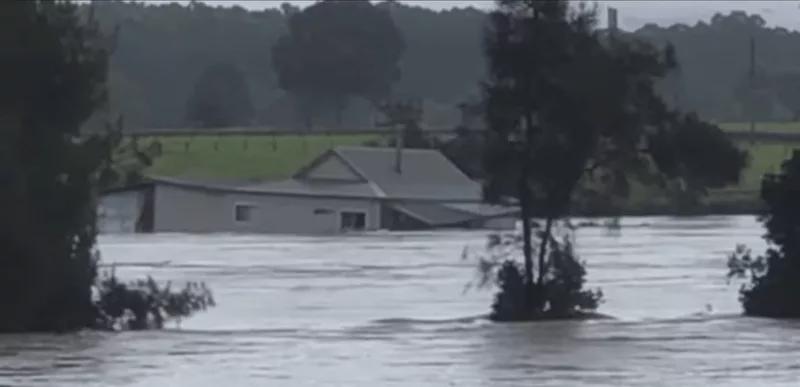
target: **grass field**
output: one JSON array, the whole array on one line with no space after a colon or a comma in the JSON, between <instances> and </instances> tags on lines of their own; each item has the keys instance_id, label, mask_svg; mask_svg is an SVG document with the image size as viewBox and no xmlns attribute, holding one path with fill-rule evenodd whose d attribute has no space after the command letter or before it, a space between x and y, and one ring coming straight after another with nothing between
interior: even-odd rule
<instances>
[{"instance_id":1,"label":"grass field","mask_svg":"<svg viewBox=\"0 0 800 387\"><path fill-rule=\"evenodd\" d=\"M796 133L800 134L800 122L757 122L755 129L758 132L785 133ZM732 122L730 123L719 123L718 125L724 130L731 132L750 132L750 122Z\"/></svg>"},{"instance_id":2,"label":"grass field","mask_svg":"<svg viewBox=\"0 0 800 387\"><path fill-rule=\"evenodd\" d=\"M788 143L767 142L765 143L754 143L756 144L744 143L741 144L742 148L747 149L750 154L750 160L749 165L743 173L739 188L745 190L759 191L760 187L760 183L762 176L766 173L778 172L782 161L791 156L792 149L800 148L800 143Z\"/></svg>"},{"instance_id":3,"label":"grass field","mask_svg":"<svg viewBox=\"0 0 800 387\"><path fill-rule=\"evenodd\" d=\"M372 135L310 135L308 136L281 136L277 137L257 136L248 136L219 137L213 136L169 137L156 139L162 144L162 154L147 171L148 174L160 176L224 179L250 179L257 180L286 178L325 151L337 145L359 145L369 141L380 140L380 136ZM152 138L140 140L140 143L157 140Z\"/></svg>"},{"instance_id":4,"label":"grass field","mask_svg":"<svg viewBox=\"0 0 800 387\"><path fill-rule=\"evenodd\" d=\"M148 170L149 174L164 176L221 179L279 179L287 177L325 151L337 145L359 145L371 141L385 141L388 137L376 135L308 135L306 136L251 136L219 137L213 136L167 137L157 139L162 145L162 154ZM782 142L761 142L751 143L743 140L739 145L750 152L750 164L743 174L741 183L736 187L731 187L729 191L748 191L755 192L759 190L761 178L764 173L775 172L779 169L781 162L789 156L793 148L800 148L800 143ZM800 130L795 124L767 123L758 125L775 131L789 131L796 127ZM749 127L746 123L723 124L726 130L736 130Z\"/></svg>"}]
</instances>

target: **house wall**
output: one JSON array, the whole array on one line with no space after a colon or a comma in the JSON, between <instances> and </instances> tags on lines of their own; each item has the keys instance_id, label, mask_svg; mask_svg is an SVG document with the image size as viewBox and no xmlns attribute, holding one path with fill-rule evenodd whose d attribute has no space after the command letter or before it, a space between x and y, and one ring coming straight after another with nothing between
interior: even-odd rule
<instances>
[{"instance_id":1,"label":"house wall","mask_svg":"<svg viewBox=\"0 0 800 387\"><path fill-rule=\"evenodd\" d=\"M98 204L98 229L100 233L132 233L136 232L136 225L143 207L145 192L144 190L133 190L131 191L124 191L107 194L101 197Z\"/></svg>"},{"instance_id":2,"label":"house wall","mask_svg":"<svg viewBox=\"0 0 800 387\"><path fill-rule=\"evenodd\" d=\"M218 192L167 185L157 185L155 191L154 214L154 232L231 232L264 233L321 234L339 233L339 212L344 211L360 211L366 213L366 230L376 230L380 226L380 207L376 201L363 199L342 199L239 193L233 192ZM234 215L234 208L237 203L256 206L251 222L236 222ZM319 213L319 209L331 210L326 213Z\"/></svg>"}]
</instances>

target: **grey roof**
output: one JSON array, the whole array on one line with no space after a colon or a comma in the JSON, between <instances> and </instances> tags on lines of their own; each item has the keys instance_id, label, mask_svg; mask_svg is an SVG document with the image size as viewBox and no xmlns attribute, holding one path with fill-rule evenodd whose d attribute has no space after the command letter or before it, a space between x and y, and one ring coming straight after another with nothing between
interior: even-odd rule
<instances>
[{"instance_id":1,"label":"grey roof","mask_svg":"<svg viewBox=\"0 0 800 387\"><path fill-rule=\"evenodd\" d=\"M484 203L443 203L446 207L475 215L480 217L487 218L510 215L515 215L520 211L519 207L513 207L493 205Z\"/></svg>"},{"instance_id":2,"label":"grey roof","mask_svg":"<svg viewBox=\"0 0 800 387\"><path fill-rule=\"evenodd\" d=\"M476 216L464 212L449 208L441 203L429 202L404 202L402 203L395 203L390 206L395 209L430 226L442 226L455 225L476 219Z\"/></svg>"},{"instance_id":3,"label":"grey roof","mask_svg":"<svg viewBox=\"0 0 800 387\"><path fill-rule=\"evenodd\" d=\"M456 225L475 220L479 220L512 215L517 213L518 209L511 207L506 207L494 206L478 203L454 203L432 202L399 202L391 204L394 209L419 220L431 226L449 226Z\"/></svg>"},{"instance_id":4,"label":"grey roof","mask_svg":"<svg viewBox=\"0 0 800 387\"><path fill-rule=\"evenodd\" d=\"M425 149L402 149L401 174L395 170L396 151L392 148L360 147L343 146L335 148L332 152L343 160L366 180L374 184L382 193L384 198L451 200L469 200L481 201L481 187L462 172L437 150Z\"/></svg>"},{"instance_id":5,"label":"grey roof","mask_svg":"<svg viewBox=\"0 0 800 387\"><path fill-rule=\"evenodd\" d=\"M241 185L220 184L212 183L204 183L193 180L178 179L167 177L148 176L144 184L159 184L220 193L239 193L264 195L345 198L375 198L375 193L367 183L346 184L318 183L290 180L276 182Z\"/></svg>"},{"instance_id":6,"label":"grey roof","mask_svg":"<svg viewBox=\"0 0 800 387\"><path fill-rule=\"evenodd\" d=\"M460 207L443 208L438 211L468 213L472 216L485 216L481 210L469 210L464 208L475 208L482 198L480 184L470 179L437 150L425 149L402 149L402 173L397 173L395 169L395 148L388 148L341 146L327 152L298 173L295 178L281 181L261 182L200 181L192 179L159 177L149 177L150 182L223 192L236 192L281 195L316 196L347 198L365 198L404 201L472 203L473 207ZM304 171L308 171L331 157L337 157L341 160L360 177L363 181L345 181L317 180L304 178Z\"/></svg>"},{"instance_id":7,"label":"grey roof","mask_svg":"<svg viewBox=\"0 0 800 387\"><path fill-rule=\"evenodd\" d=\"M276 193L317 195L322 196L335 196L365 198L378 198L379 194L372 184L366 183L331 182L327 181L323 182L311 180L288 179L288 180L251 184L239 187L248 190Z\"/></svg>"}]
</instances>

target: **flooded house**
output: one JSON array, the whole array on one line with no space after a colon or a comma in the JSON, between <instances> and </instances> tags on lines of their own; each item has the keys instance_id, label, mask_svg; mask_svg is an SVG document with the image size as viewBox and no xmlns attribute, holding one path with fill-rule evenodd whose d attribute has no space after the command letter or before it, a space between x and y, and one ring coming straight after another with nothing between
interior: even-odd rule
<instances>
[{"instance_id":1,"label":"flooded house","mask_svg":"<svg viewBox=\"0 0 800 387\"><path fill-rule=\"evenodd\" d=\"M454 228L511 228L514 223L515 208L488 205L482 202L481 185L467 176L437 150L364 147L336 147L324 153L286 180L243 184L220 183L158 177L149 177L140 184L107 192L102 196L99 208L100 231L121 233L140 232L228 232L263 233L330 234L350 231L411 230L449 227Z\"/></svg>"}]
</instances>

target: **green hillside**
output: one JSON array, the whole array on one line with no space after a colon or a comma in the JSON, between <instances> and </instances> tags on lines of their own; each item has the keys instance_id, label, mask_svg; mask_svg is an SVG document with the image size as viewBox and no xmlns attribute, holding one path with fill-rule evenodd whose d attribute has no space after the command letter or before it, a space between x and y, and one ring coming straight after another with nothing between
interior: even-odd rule
<instances>
[{"instance_id":1,"label":"green hillside","mask_svg":"<svg viewBox=\"0 0 800 387\"><path fill-rule=\"evenodd\" d=\"M380 139L375 135L338 135L334 136L318 135L298 136L273 137L261 136L243 136L221 137L212 136L168 137L157 139L162 144L162 154L146 172L151 175L181 177L235 179L278 179L287 177L325 151L337 145L359 145Z\"/></svg>"},{"instance_id":2,"label":"green hillside","mask_svg":"<svg viewBox=\"0 0 800 387\"><path fill-rule=\"evenodd\" d=\"M757 122L755 128L757 132L782 133L795 133L800 134L800 122ZM750 122L729 122L727 123L719 123L718 125L727 131L734 132L746 132L750 131Z\"/></svg>"}]
</instances>

